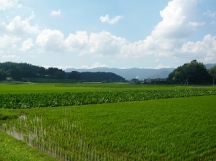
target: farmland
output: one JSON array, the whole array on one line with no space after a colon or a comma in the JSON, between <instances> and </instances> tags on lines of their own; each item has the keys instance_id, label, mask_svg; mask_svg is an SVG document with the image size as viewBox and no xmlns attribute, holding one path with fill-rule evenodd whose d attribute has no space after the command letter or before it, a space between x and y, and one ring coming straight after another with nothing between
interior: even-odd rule
<instances>
[{"instance_id":1,"label":"farmland","mask_svg":"<svg viewBox=\"0 0 216 161\"><path fill-rule=\"evenodd\" d=\"M172 86L146 85L138 86L140 85L130 84L126 84L122 83L116 84L106 84L102 83L82 84L76 83L78 84L1 84L0 82L0 94L9 94L7 93L14 94L19 94L26 93L24 94L33 93L53 93L72 92L88 92L107 91L113 91L142 90L151 89L149 90L156 89L175 89L176 87L177 86ZM177 88L185 88L184 86L180 86Z\"/></svg>"},{"instance_id":2,"label":"farmland","mask_svg":"<svg viewBox=\"0 0 216 161\"><path fill-rule=\"evenodd\" d=\"M11 101L13 106L3 106L1 103L0 114L0 124L1 130L52 156L66 160L171 160L210 160L216 158L216 126L215 100L216 98L215 88L209 87L146 86L123 84L77 84L73 85L61 84L32 84L10 85L0 84L2 100L3 96L7 97L8 101L4 101L4 105ZM35 103L33 106L27 106L26 100L30 100L30 98L34 99L30 102L40 102L43 98L48 101L57 102L55 109L52 105L46 105L42 108ZM83 103L75 104L62 104L68 100L74 100L73 99ZM100 100L109 100L104 102ZM54 97L55 101L51 101ZM23 97L27 99L20 99Z\"/></svg>"}]
</instances>

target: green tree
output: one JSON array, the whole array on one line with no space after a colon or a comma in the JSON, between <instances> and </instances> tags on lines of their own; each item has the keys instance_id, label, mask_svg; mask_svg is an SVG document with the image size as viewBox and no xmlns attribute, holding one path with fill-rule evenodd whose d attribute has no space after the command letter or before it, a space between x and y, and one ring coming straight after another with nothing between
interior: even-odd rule
<instances>
[{"instance_id":1,"label":"green tree","mask_svg":"<svg viewBox=\"0 0 216 161\"><path fill-rule=\"evenodd\" d=\"M65 77L65 72L60 70L59 69L56 73L55 71L54 77L58 79L64 79Z\"/></svg>"},{"instance_id":2,"label":"green tree","mask_svg":"<svg viewBox=\"0 0 216 161\"><path fill-rule=\"evenodd\" d=\"M75 71L71 71L70 73L67 73L67 79L69 79L80 80L81 78L81 74L79 72Z\"/></svg>"},{"instance_id":3,"label":"green tree","mask_svg":"<svg viewBox=\"0 0 216 161\"><path fill-rule=\"evenodd\" d=\"M7 76L7 73L2 69L0 69L0 80L5 80Z\"/></svg>"},{"instance_id":4,"label":"green tree","mask_svg":"<svg viewBox=\"0 0 216 161\"><path fill-rule=\"evenodd\" d=\"M188 82L192 84L201 84L209 82L210 78L209 80L208 70L207 72L206 68L203 63L198 62L195 60L194 60L189 63L184 64L184 65L177 68L171 73L170 73L168 77L168 81L172 83L188 83Z\"/></svg>"},{"instance_id":5,"label":"green tree","mask_svg":"<svg viewBox=\"0 0 216 161\"><path fill-rule=\"evenodd\" d=\"M213 86L215 84L216 72L216 64L214 67L210 68L208 72L211 77L213 77Z\"/></svg>"},{"instance_id":6,"label":"green tree","mask_svg":"<svg viewBox=\"0 0 216 161\"><path fill-rule=\"evenodd\" d=\"M10 76L15 80L21 80L22 76L21 77L22 73L21 75L21 70L17 68L14 68L10 70Z\"/></svg>"}]
</instances>

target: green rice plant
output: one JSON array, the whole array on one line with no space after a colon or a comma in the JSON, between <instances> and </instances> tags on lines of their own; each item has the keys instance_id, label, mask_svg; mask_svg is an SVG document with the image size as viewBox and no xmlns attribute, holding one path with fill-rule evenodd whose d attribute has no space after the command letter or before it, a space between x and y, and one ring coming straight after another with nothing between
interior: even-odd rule
<instances>
[{"instance_id":1,"label":"green rice plant","mask_svg":"<svg viewBox=\"0 0 216 161\"><path fill-rule=\"evenodd\" d=\"M27 143L39 149L63 160L99 160L177 160L214 160L216 157L216 139L215 135L216 131L215 125L216 123L215 102L216 96L202 96L200 97L176 98L172 99L154 100L134 102L125 102L109 104L104 104L81 106L33 109L15 110L20 111L21 115L17 118L5 120L1 125L1 129L9 134L18 136Z\"/></svg>"}]
</instances>

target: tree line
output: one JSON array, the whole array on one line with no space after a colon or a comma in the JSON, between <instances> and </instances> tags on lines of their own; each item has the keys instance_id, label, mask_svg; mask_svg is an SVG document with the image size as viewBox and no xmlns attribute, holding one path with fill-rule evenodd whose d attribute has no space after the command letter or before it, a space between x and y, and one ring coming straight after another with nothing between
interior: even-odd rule
<instances>
[{"instance_id":1,"label":"tree line","mask_svg":"<svg viewBox=\"0 0 216 161\"><path fill-rule=\"evenodd\" d=\"M7 80L5 79L9 78L16 81L21 81L26 80L24 81L38 79L44 80L42 79L51 80L63 80L84 81L93 82L98 81L103 82L109 82L124 81L126 80L122 77L113 73L107 72L81 72L74 71L70 72L66 72L61 69L60 69L53 67L46 68L38 66L36 66L26 63L25 63L3 62L5 63L0 63L0 81Z\"/></svg>"},{"instance_id":2,"label":"tree line","mask_svg":"<svg viewBox=\"0 0 216 161\"><path fill-rule=\"evenodd\" d=\"M203 63L196 61L198 60L194 60L190 62L178 67L172 72L169 75L167 79L167 80L169 83L186 84L208 84L212 82L212 80L214 84L214 80L216 77L216 65L213 67L209 69L206 69L205 65Z\"/></svg>"},{"instance_id":3,"label":"tree line","mask_svg":"<svg viewBox=\"0 0 216 161\"><path fill-rule=\"evenodd\" d=\"M40 80L41 83L45 80L49 80L47 82L53 80L57 80L54 82L63 82L66 80L77 82L122 82L126 80L122 77L110 72L78 72L76 71L66 72L60 69L53 67L46 68L25 63L3 62L5 63L0 63L0 81L6 80L6 77L16 81L33 81ZM215 81L216 75L216 65L210 69L206 69L204 64L195 60L189 62L182 65L173 70L169 75L167 79L167 83L176 84L209 84Z\"/></svg>"}]
</instances>

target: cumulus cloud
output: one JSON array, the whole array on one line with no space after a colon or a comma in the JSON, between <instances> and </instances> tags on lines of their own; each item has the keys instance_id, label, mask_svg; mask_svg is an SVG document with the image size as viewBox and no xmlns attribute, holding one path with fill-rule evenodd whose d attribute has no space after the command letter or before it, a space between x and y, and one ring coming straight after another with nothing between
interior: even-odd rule
<instances>
[{"instance_id":1,"label":"cumulus cloud","mask_svg":"<svg viewBox=\"0 0 216 161\"><path fill-rule=\"evenodd\" d=\"M33 40L32 38L28 38L27 40L22 43L22 45L21 50L24 51L28 51L32 49L34 47Z\"/></svg>"},{"instance_id":2,"label":"cumulus cloud","mask_svg":"<svg viewBox=\"0 0 216 161\"><path fill-rule=\"evenodd\" d=\"M193 0L189 1L185 0L172 0L168 4L160 13L162 20L156 25L154 29L151 33L151 35L147 36L146 39L131 43L123 47L122 52L123 56L131 56L140 57L149 55L153 55L157 57L159 56L163 56L167 57L174 56L177 49L181 48L182 45L193 32L198 27L205 25L205 22L198 22L194 21L194 13L196 8L197 0Z\"/></svg>"},{"instance_id":3,"label":"cumulus cloud","mask_svg":"<svg viewBox=\"0 0 216 161\"><path fill-rule=\"evenodd\" d=\"M18 7L19 8L23 6L20 4L18 4L17 0L0 0L0 10L5 10L9 8Z\"/></svg>"},{"instance_id":4,"label":"cumulus cloud","mask_svg":"<svg viewBox=\"0 0 216 161\"><path fill-rule=\"evenodd\" d=\"M127 43L127 42L124 38L118 37L115 36L108 32L103 31L99 33L92 33L90 34L89 43L90 49L89 47L89 52L92 53L96 53L98 55L115 55L120 54L122 46L126 45Z\"/></svg>"},{"instance_id":5,"label":"cumulus cloud","mask_svg":"<svg viewBox=\"0 0 216 161\"><path fill-rule=\"evenodd\" d=\"M61 10L60 9L57 11L53 11L55 10L51 11L50 15L53 16L61 15Z\"/></svg>"},{"instance_id":6,"label":"cumulus cloud","mask_svg":"<svg viewBox=\"0 0 216 161\"><path fill-rule=\"evenodd\" d=\"M85 52L85 50L88 46L88 35L86 31L78 31L74 34L70 34L66 40L64 41L65 43L65 47L66 45L67 50L72 51L77 51L81 50L82 51L81 53Z\"/></svg>"},{"instance_id":7,"label":"cumulus cloud","mask_svg":"<svg viewBox=\"0 0 216 161\"><path fill-rule=\"evenodd\" d=\"M102 16L99 18L101 22L105 22L111 24L117 23L119 20L123 18L123 17L119 15L114 17L115 18L110 18L108 14L104 16Z\"/></svg>"},{"instance_id":8,"label":"cumulus cloud","mask_svg":"<svg viewBox=\"0 0 216 161\"><path fill-rule=\"evenodd\" d=\"M168 7L167 5L160 13L161 17L162 17L162 21L156 25L154 30L152 32L152 36L156 37L165 38L181 38L188 37L190 34L191 29L190 26L186 25L192 20L190 20L193 16L195 10L196 4L196 0L189 0L191 1L185 0L173 0L168 3Z\"/></svg>"},{"instance_id":9,"label":"cumulus cloud","mask_svg":"<svg viewBox=\"0 0 216 161\"><path fill-rule=\"evenodd\" d=\"M64 36L62 32L58 30L53 30L48 29L44 30L37 36L36 40L36 44L42 47L43 47L43 49L47 51L51 51L58 52L64 50Z\"/></svg>"},{"instance_id":10,"label":"cumulus cloud","mask_svg":"<svg viewBox=\"0 0 216 161\"><path fill-rule=\"evenodd\" d=\"M0 25L0 30L2 30L9 33L17 35L20 35L28 33L33 34L38 34L39 32L39 27L36 25L34 26L30 24L30 21L34 18L34 14L33 12L30 16L25 19L21 19L23 18L20 16L15 16L11 21L9 24L7 24L4 22L3 21Z\"/></svg>"},{"instance_id":11,"label":"cumulus cloud","mask_svg":"<svg viewBox=\"0 0 216 161\"><path fill-rule=\"evenodd\" d=\"M12 50L16 48L17 46L17 44L20 40L20 38L12 36L5 35L1 37L0 38L0 55L2 50L2 52L4 52Z\"/></svg>"},{"instance_id":12,"label":"cumulus cloud","mask_svg":"<svg viewBox=\"0 0 216 161\"><path fill-rule=\"evenodd\" d=\"M183 57L188 58L187 60L198 58L202 58L206 60L210 60L215 58L216 48L215 37L211 35L206 35L201 41L193 42L188 42L188 39L192 33L196 31L196 28L203 26L206 22L197 22L194 16L194 12L196 8L197 0L172 0L168 4L160 13L162 19L155 27L149 36L142 40L134 42L129 42L124 38L115 36L108 32L104 31L97 33L88 33L85 31L78 31L65 37L61 31L48 29L41 32L38 36L36 40L36 44L42 47L45 51L50 51L78 53L81 55L86 54L90 54L94 56L108 56L131 57L143 57L151 55L158 61L160 56L167 57L178 58ZM111 22L111 20L108 15L100 18L102 22ZM112 22L113 23L118 20L113 19ZM162 65L159 66L161 69Z\"/></svg>"},{"instance_id":13,"label":"cumulus cloud","mask_svg":"<svg viewBox=\"0 0 216 161\"><path fill-rule=\"evenodd\" d=\"M85 54L93 54L94 56L109 55L116 55L120 53L121 51L121 47L125 45L127 42L126 40L120 37L117 37L108 32L103 31L99 33L91 33L89 34L85 31L79 31L74 34L70 34L67 38L64 38L64 36L62 32L58 30L54 30L46 29L48 30L43 30L38 36L36 40L36 44L42 47L47 51L67 51L71 52L78 51L80 55Z\"/></svg>"},{"instance_id":14,"label":"cumulus cloud","mask_svg":"<svg viewBox=\"0 0 216 161\"><path fill-rule=\"evenodd\" d=\"M202 41L192 42L188 42L183 44L181 49L181 53L186 55L191 56L197 57L201 59L204 59L205 61L209 61L216 58L216 54L215 56L216 50L216 36L213 36L209 34L204 37Z\"/></svg>"}]
</instances>

